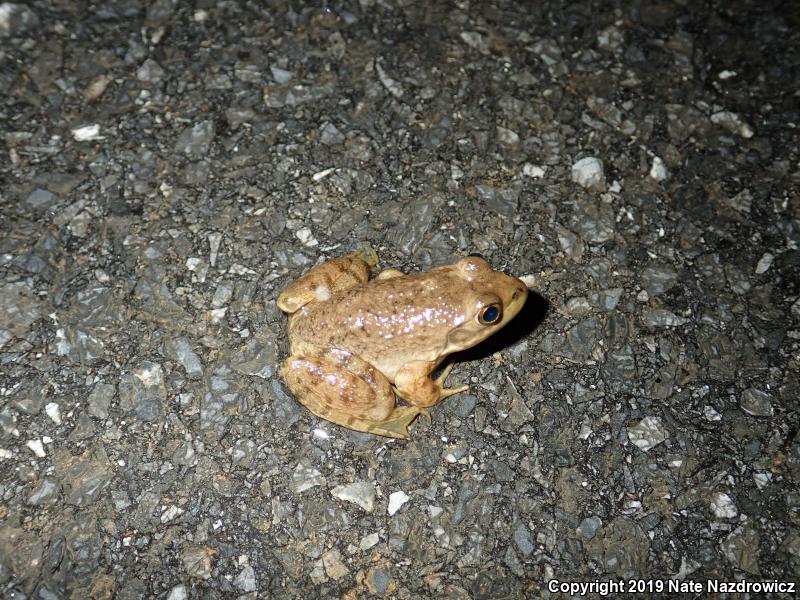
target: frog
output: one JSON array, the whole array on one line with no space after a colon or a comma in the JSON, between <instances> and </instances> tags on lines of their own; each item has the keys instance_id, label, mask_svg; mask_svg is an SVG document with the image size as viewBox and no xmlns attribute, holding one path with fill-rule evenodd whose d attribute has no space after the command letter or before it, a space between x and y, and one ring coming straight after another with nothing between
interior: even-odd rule
<instances>
[{"instance_id":1,"label":"frog","mask_svg":"<svg viewBox=\"0 0 800 600\"><path fill-rule=\"evenodd\" d=\"M410 275L396 269L385 269L370 279L371 268L379 263L376 253L369 247L320 263L289 284L277 297L277 307L288 316L288 337L291 353L278 369L283 380L296 399L318 417L356 431L405 440L412 439L408 428L419 415L431 416L427 409L455 394L469 390L468 384L447 388L444 384L452 369L452 361L440 368L450 354L472 348L508 324L525 304L529 290L519 278L493 269L484 258L472 254L453 263ZM398 398L408 404L398 405Z\"/></svg>"}]
</instances>

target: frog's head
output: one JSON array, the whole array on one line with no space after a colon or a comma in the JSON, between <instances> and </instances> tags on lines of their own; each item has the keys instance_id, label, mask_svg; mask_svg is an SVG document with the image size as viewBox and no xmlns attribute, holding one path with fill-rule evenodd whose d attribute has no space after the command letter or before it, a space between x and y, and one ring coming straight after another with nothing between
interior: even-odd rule
<instances>
[{"instance_id":1,"label":"frog's head","mask_svg":"<svg viewBox=\"0 0 800 600\"><path fill-rule=\"evenodd\" d=\"M528 293L526 285L517 278L493 269L482 257L468 256L452 266L458 275L466 284L463 301L464 321L448 333L448 351L452 352L469 348L485 339L503 327L516 316L526 301Z\"/></svg>"}]
</instances>

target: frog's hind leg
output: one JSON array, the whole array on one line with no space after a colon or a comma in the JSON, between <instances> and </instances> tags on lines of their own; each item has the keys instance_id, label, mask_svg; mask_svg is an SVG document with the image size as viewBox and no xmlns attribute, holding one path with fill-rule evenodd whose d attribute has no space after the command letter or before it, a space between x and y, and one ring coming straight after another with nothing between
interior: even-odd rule
<instances>
[{"instance_id":1,"label":"frog's hind leg","mask_svg":"<svg viewBox=\"0 0 800 600\"><path fill-rule=\"evenodd\" d=\"M413 406L397 407L395 394L388 379L370 364L346 351L305 348L304 353L290 356L281 366L281 376L296 398L317 416L353 430L402 439L410 439L408 427L424 409Z\"/></svg>"},{"instance_id":2,"label":"frog's hind leg","mask_svg":"<svg viewBox=\"0 0 800 600\"><path fill-rule=\"evenodd\" d=\"M369 279L370 267L377 263L377 256L371 248L367 247L369 251L361 250L349 255L329 260L314 267L284 289L278 297L277 302L279 308L284 312L292 314L311 301L325 301L338 292L366 283Z\"/></svg>"}]
</instances>

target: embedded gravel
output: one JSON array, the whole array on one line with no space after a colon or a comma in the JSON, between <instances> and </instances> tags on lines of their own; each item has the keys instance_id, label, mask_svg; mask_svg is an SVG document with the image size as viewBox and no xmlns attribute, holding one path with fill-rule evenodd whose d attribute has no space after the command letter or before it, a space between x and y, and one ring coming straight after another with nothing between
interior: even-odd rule
<instances>
[{"instance_id":1,"label":"embedded gravel","mask_svg":"<svg viewBox=\"0 0 800 600\"><path fill-rule=\"evenodd\" d=\"M800 366L800 13L784 3L411 1L371 0L333 3L109 0L93 2L0 3L0 571L4 598L475 598L566 597L552 581L793 581L800 570L800 451L798 401ZM285 319L274 304L280 289L318 261L350 252L367 243L378 251L384 268L427 269L472 252L523 278L534 293L516 323L485 345L461 354L450 381L472 385L415 423L411 443L351 432L316 418L291 398L275 372L287 350Z\"/></svg>"}]
</instances>

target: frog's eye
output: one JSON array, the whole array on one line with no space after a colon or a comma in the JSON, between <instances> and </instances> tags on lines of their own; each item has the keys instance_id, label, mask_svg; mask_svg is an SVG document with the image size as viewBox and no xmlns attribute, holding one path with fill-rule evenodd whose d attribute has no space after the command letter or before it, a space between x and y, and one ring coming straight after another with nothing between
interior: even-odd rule
<instances>
[{"instance_id":1,"label":"frog's eye","mask_svg":"<svg viewBox=\"0 0 800 600\"><path fill-rule=\"evenodd\" d=\"M501 306L495 302L482 308L478 316L478 319L481 324L490 325L499 321L502 315Z\"/></svg>"}]
</instances>

